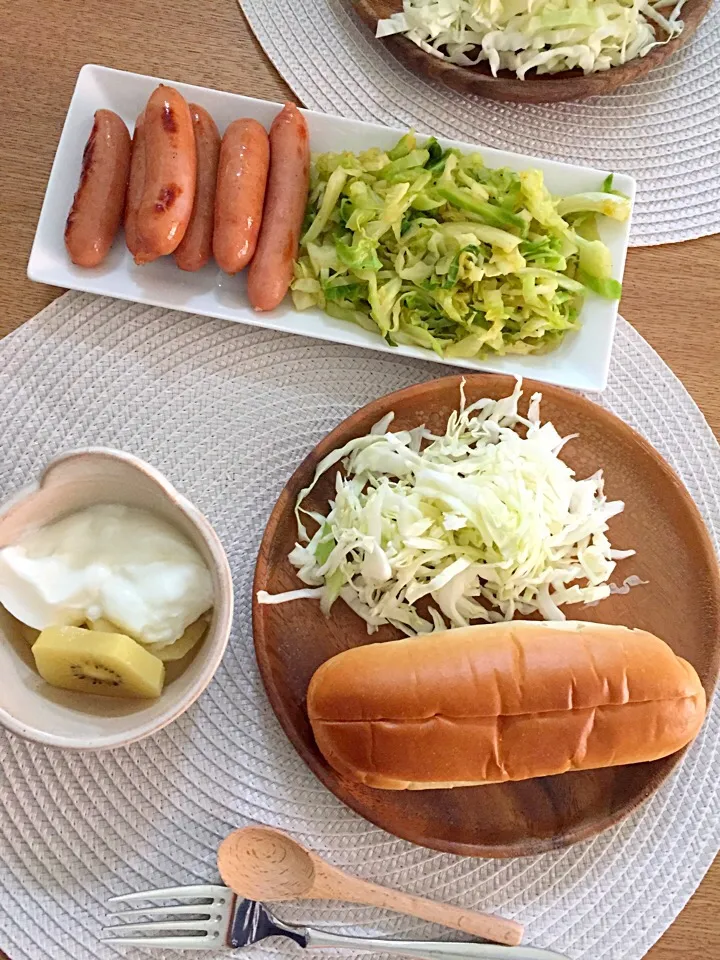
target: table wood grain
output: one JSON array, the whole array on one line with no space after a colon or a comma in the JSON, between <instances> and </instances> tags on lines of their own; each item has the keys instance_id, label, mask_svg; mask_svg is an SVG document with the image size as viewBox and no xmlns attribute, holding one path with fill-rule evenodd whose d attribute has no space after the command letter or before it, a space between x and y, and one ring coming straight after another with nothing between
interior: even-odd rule
<instances>
[{"instance_id":1,"label":"table wood grain","mask_svg":"<svg viewBox=\"0 0 720 960\"><path fill-rule=\"evenodd\" d=\"M120 4L99 0L66 0L52 5L31 0L3 0L0 4L2 31L2 91L0 99L5 124L0 149L0 336L11 332L59 295L59 289L30 283L25 276L26 264L53 156L80 66L90 62L274 100L295 99L258 45L234 0L124 0ZM720 239L720 235L682 244L630 250L621 312L659 352L694 397L717 435L720 431L720 269ZM649 960L691 960L720 957L720 859L715 863L683 912L647 956Z\"/></svg>"}]
</instances>

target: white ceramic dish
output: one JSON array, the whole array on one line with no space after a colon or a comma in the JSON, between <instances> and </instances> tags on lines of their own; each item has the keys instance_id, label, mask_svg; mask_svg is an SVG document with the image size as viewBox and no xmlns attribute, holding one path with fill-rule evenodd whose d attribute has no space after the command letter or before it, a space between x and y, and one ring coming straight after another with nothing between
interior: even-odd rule
<instances>
[{"instance_id":1,"label":"white ceramic dish","mask_svg":"<svg viewBox=\"0 0 720 960\"><path fill-rule=\"evenodd\" d=\"M156 470L131 454L102 448L91 448L60 455L45 468L37 483L22 490L0 507L0 548L19 541L24 532L52 522L69 513L97 503L120 503L149 510L179 529L199 551L207 565L213 582L214 602L211 621L198 652L177 678L169 678L158 700L127 700L87 695L50 686L36 673L29 644L22 636L17 622L0 606L0 723L12 732L47 745L73 749L96 750L123 746L156 732L182 714L207 687L221 661L230 635L233 609L233 591L231 574L225 551L207 519Z\"/></svg>"},{"instance_id":2,"label":"white ceramic dish","mask_svg":"<svg viewBox=\"0 0 720 960\"><path fill-rule=\"evenodd\" d=\"M378 336L317 311L295 312L288 297L278 309L268 313L255 313L247 302L244 277L226 277L213 263L196 273L182 273L170 257L139 268L134 264L119 235L105 263L94 269L84 269L71 264L62 241L65 222L77 185L83 149L97 108L110 108L119 114L132 130L137 116L157 83L172 83L188 100L199 103L211 113L222 132L232 120L242 116L253 117L268 127L280 107L276 103L87 64L80 72L55 157L28 266L28 276L35 281L263 327L468 368L523 376L582 390L599 391L605 388L618 305L589 294L581 315L582 328L547 355L476 360L443 361L429 350L404 346L391 348ZM489 165L541 169L551 192L560 195L598 189L607 172L486 148L458 141L441 140L444 146L454 145L465 151L481 149ZM373 145L388 147L405 131L306 111L313 151L361 150ZM622 280L630 223L605 222L600 225L601 235L611 250L615 277ZM615 187L634 199L635 181L626 175L616 175Z\"/></svg>"}]
</instances>

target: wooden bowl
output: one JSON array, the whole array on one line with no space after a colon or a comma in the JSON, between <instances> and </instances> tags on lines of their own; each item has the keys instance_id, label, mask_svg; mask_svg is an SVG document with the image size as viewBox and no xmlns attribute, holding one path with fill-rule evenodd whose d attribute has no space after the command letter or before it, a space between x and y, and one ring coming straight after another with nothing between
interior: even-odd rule
<instances>
[{"instance_id":1,"label":"wooden bowl","mask_svg":"<svg viewBox=\"0 0 720 960\"><path fill-rule=\"evenodd\" d=\"M682 13L684 29L679 37L650 51L647 55L606 71L585 75L578 69L559 74L531 74L523 81L509 71L501 71L496 78L492 75L486 62L473 67L463 67L439 59L427 53L403 35L390 36L382 40L397 58L406 66L422 76L439 81L460 92L475 94L498 101L532 104L576 100L612 93L624 85L647 75L651 69L662 64L684 43L692 36L711 5L712 0L686 0ZM353 0L355 8L362 19L372 30L374 35L378 21L402 10L402 0Z\"/></svg>"},{"instance_id":2,"label":"wooden bowl","mask_svg":"<svg viewBox=\"0 0 720 960\"><path fill-rule=\"evenodd\" d=\"M254 582L253 619L257 660L271 705L288 737L322 783L352 809L392 834L427 847L462 855L497 857L533 855L586 839L615 824L648 798L676 766L682 754L652 762L479 787L423 791L380 791L342 779L327 764L315 745L304 702L311 675L326 659L352 646L398 638L399 633L389 626L368 637L365 624L340 600L333 606L331 618L325 619L316 600L302 600L280 605L259 605L254 598L258 589L276 593L301 587L287 556L296 541L294 507L299 491L309 484L319 460L349 440L361 435L390 410L395 411L394 430L409 429L425 422L433 432L443 432L448 415L458 406L460 375L413 386L373 402L348 418L317 446L291 477L271 514L260 549ZM720 588L715 552L693 500L675 474L649 443L602 407L560 388L525 381L525 399L536 390L543 392L542 419L552 421L561 434L580 433L561 454L581 478L603 467L608 498L625 500L625 512L610 521L610 535L617 548L636 548L637 555L617 565L616 583L633 573L649 583L621 596L614 595L594 607L577 606L566 609L569 617L641 628L661 636L697 669L709 697L716 681L720 659ZM468 402L484 397L501 398L512 392L513 379L498 375L466 376ZM324 512L334 488L335 470L325 475L306 502L309 508Z\"/></svg>"}]
</instances>

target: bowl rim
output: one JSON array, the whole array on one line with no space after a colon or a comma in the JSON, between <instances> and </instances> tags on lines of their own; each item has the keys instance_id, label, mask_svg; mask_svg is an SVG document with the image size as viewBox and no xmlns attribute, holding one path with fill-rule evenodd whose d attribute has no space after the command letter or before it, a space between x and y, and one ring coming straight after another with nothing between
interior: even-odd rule
<instances>
[{"instance_id":1,"label":"bowl rim","mask_svg":"<svg viewBox=\"0 0 720 960\"><path fill-rule=\"evenodd\" d=\"M225 550L214 528L202 512L186 497L155 467L133 454L103 446L91 446L64 452L48 461L36 480L20 488L0 505L0 519L5 516L29 495L41 487L56 466L87 455L101 456L131 465L156 482L171 502L187 516L204 541L213 559L219 584L219 591L225 602L214 604L214 612L218 618L212 634L218 638L206 661L196 682L183 697L167 707L160 717L144 722L132 730L82 742L79 738L51 733L19 721L0 705L0 725L23 738L43 745L83 752L93 752L127 746L161 730L182 715L203 693L213 678L222 660L229 641L234 609L234 594L231 571Z\"/></svg>"}]
</instances>

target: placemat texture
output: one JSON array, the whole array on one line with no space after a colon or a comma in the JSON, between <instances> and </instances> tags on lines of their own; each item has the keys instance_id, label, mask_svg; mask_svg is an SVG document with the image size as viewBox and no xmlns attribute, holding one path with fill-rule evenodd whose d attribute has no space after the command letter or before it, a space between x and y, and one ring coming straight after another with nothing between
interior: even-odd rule
<instances>
[{"instance_id":1,"label":"placemat texture","mask_svg":"<svg viewBox=\"0 0 720 960\"><path fill-rule=\"evenodd\" d=\"M30 480L57 452L92 444L111 445L137 454L157 466L208 515L228 551L237 598L234 631L223 665L207 692L184 716L158 735L125 749L93 755L42 748L0 731L0 857L0 946L14 960L99 960L148 954L98 944L108 896L137 889L216 880L215 850L229 829L258 820L287 829L344 869L411 891L524 920L528 942L560 950L575 960L639 960L684 906L720 847L720 711L716 708L676 774L651 801L622 824L589 842L535 858L495 861L444 856L393 838L349 811L319 784L285 739L264 696L252 649L250 602L255 557L269 512L293 468L326 433L359 406L396 389L443 374L435 365L87 295L67 294L0 344L0 499ZM720 531L720 450L702 416L678 380L642 338L622 319L617 330L610 383L602 402L645 435L667 458L689 487L717 544ZM381 932L399 937L439 932L412 920L357 906L285 904L278 914L348 932ZM252 954L296 955L296 947L277 943Z\"/></svg>"},{"instance_id":2,"label":"placemat texture","mask_svg":"<svg viewBox=\"0 0 720 960\"><path fill-rule=\"evenodd\" d=\"M689 43L647 77L612 95L575 103L533 106L502 104L458 92L418 76L401 64L354 14L351 0L238 0L252 28L276 68L307 107L347 117L399 126L415 126L418 130L503 149L629 173L639 180L630 244L638 246L682 241L716 233L720 228L720 28L720 4L715 3Z\"/></svg>"}]
</instances>

